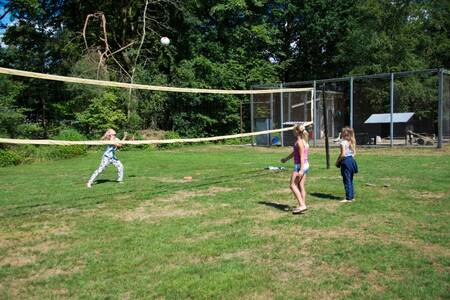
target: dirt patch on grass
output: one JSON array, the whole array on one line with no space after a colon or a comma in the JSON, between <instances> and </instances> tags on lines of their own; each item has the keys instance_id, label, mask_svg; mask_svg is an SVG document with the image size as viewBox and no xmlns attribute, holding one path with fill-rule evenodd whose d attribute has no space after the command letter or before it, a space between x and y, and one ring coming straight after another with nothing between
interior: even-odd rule
<instances>
[{"instance_id":1,"label":"dirt patch on grass","mask_svg":"<svg viewBox=\"0 0 450 300\"><path fill-rule=\"evenodd\" d=\"M13 253L9 253L4 257L0 258L0 267L9 266L7 265L14 267L20 267L26 265L35 263L37 259L37 256L33 255L26 255L19 252L15 252Z\"/></svg>"},{"instance_id":2,"label":"dirt patch on grass","mask_svg":"<svg viewBox=\"0 0 450 300\"><path fill-rule=\"evenodd\" d=\"M120 212L117 214L111 215L125 221L146 220L151 220L156 221L162 218L173 217L181 217L205 214L209 209L197 203L193 203L189 204L189 207L180 207L182 203L193 197L208 196L213 196L219 193L224 193L236 190L231 188L217 187L210 187L209 189L196 191L179 191L171 195L164 197L159 197L155 199L144 201L141 205L134 209ZM166 205L162 205L163 203L167 203Z\"/></svg>"},{"instance_id":3,"label":"dirt patch on grass","mask_svg":"<svg viewBox=\"0 0 450 300\"><path fill-rule=\"evenodd\" d=\"M415 199L422 200L434 201L435 200L440 200L447 196L447 194L443 192L437 192L425 191L411 190L410 192L410 196Z\"/></svg>"},{"instance_id":4,"label":"dirt patch on grass","mask_svg":"<svg viewBox=\"0 0 450 300\"><path fill-rule=\"evenodd\" d=\"M214 187L215 186L211 187L206 190L201 190L195 191L191 190L183 191L179 191L171 195L164 197L159 197L153 200L149 200L144 202L144 206L155 201L166 202L180 202L185 201L191 198L196 197L209 196L213 196L219 193L225 193L237 190L236 188Z\"/></svg>"},{"instance_id":5,"label":"dirt patch on grass","mask_svg":"<svg viewBox=\"0 0 450 300\"><path fill-rule=\"evenodd\" d=\"M16 241L16 243L10 245L9 249L4 251L4 256L0 257L0 267L3 266L9 265L14 267L18 267L26 265L35 263L38 259L39 255L47 253L53 250L61 250L67 248L67 245L54 242L56 241L44 241L31 246L23 246L22 241Z\"/></svg>"},{"instance_id":6,"label":"dirt patch on grass","mask_svg":"<svg viewBox=\"0 0 450 300\"><path fill-rule=\"evenodd\" d=\"M228 218L223 218L219 219L216 219L208 221L205 221L201 223L204 225L208 225L206 226L213 225L225 225L232 224L236 221L234 219Z\"/></svg>"},{"instance_id":7,"label":"dirt patch on grass","mask_svg":"<svg viewBox=\"0 0 450 300\"><path fill-rule=\"evenodd\" d=\"M15 299L22 298L26 294L30 284L35 281L42 281L51 279L52 277L61 276L68 276L72 274L77 273L81 271L82 267L78 266L74 266L69 269L52 268L48 269L38 270L31 273L28 276L21 278L9 280L5 280L3 289L7 291L8 295ZM49 291L52 295L60 297L64 297L68 294L68 290L64 288L60 288Z\"/></svg>"},{"instance_id":8,"label":"dirt patch on grass","mask_svg":"<svg viewBox=\"0 0 450 300\"><path fill-rule=\"evenodd\" d=\"M192 180L188 181L182 178L178 178L160 177L145 177L153 181L164 183L185 183L194 181L196 180Z\"/></svg>"}]
</instances>

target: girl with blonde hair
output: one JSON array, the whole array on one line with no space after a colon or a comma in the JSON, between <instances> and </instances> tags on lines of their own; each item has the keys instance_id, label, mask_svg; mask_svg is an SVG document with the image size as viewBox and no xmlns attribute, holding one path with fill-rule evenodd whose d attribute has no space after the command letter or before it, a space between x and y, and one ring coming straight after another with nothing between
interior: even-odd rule
<instances>
[{"instance_id":1,"label":"girl with blonde hair","mask_svg":"<svg viewBox=\"0 0 450 300\"><path fill-rule=\"evenodd\" d=\"M347 202L352 202L354 199L354 193L353 178L354 174L358 173L358 167L354 157L356 154L356 144L354 130L349 127L345 127L342 129L341 136L342 140L340 144L340 153L336 161L336 166L340 168L346 195L346 198L340 201L344 203Z\"/></svg>"},{"instance_id":2,"label":"girl with blonde hair","mask_svg":"<svg viewBox=\"0 0 450 300\"><path fill-rule=\"evenodd\" d=\"M118 172L118 176L117 181L121 184L123 181L124 169L122 164L115 154L118 148L121 147L120 140L116 136L116 131L110 127L101 138L103 140L108 140L113 143L107 145L102 157L100 165L94 172L87 183L87 187L90 188L98 175L99 175L105 170L108 165L113 164L116 168ZM127 135L125 131L124 135L123 140L125 139Z\"/></svg>"},{"instance_id":3,"label":"girl with blonde hair","mask_svg":"<svg viewBox=\"0 0 450 300\"><path fill-rule=\"evenodd\" d=\"M296 140L293 146L293 151L286 157L281 159L281 162L284 163L293 157L294 159L294 167L290 182L290 188L294 195L298 203L298 207L293 210L293 214L303 214L307 209L305 199L306 201L306 191L305 187L306 175L309 169L308 154L309 147L308 140L308 132L303 125L299 124L294 127L294 133Z\"/></svg>"}]
</instances>

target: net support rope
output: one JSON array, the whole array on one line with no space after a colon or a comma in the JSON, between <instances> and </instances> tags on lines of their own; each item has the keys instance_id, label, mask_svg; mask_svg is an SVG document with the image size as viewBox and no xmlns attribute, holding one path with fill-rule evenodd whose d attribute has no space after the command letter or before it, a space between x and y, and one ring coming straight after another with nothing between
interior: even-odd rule
<instances>
[{"instance_id":1,"label":"net support rope","mask_svg":"<svg viewBox=\"0 0 450 300\"><path fill-rule=\"evenodd\" d=\"M134 145L157 144L189 143L202 142L214 141L237 138L261 135L287 131L292 130L295 126L285 128L247 133L230 135L201 138L172 139L162 140L123 140L115 142L116 143L125 145L126 144ZM60 145L64 146L79 145L107 145L111 144L111 141L98 140L86 141L74 141L52 140L20 139L16 139L0 138L0 143L9 144L23 144L46 145ZM312 122L298 122L306 127L314 123Z\"/></svg>"},{"instance_id":2,"label":"net support rope","mask_svg":"<svg viewBox=\"0 0 450 300\"><path fill-rule=\"evenodd\" d=\"M66 82L112 87L132 89L136 89L156 91L169 92L201 93L220 94L242 94L246 95L257 94L283 93L311 91L313 88L281 88L273 89L251 90L234 90L212 89L188 88L161 86L139 84L135 84L120 82L98 80L64 76L40 73L7 68L0 67L0 74L4 74L25 77L42 79Z\"/></svg>"}]
</instances>

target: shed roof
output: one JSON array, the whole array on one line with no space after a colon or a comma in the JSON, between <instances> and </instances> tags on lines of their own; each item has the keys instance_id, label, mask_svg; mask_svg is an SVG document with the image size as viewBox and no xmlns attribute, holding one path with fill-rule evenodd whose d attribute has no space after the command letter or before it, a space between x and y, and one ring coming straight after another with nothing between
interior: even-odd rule
<instances>
[{"instance_id":1,"label":"shed roof","mask_svg":"<svg viewBox=\"0 0 450 300\"><path fill-rule=\"evenodd\" d=\"M367 124L371 124L390 123L391 121L391 114L389 113L384 113L382 114L373 114L363 123ZM403 113L393 113L393 123L405 123L409 121L412 117L415 114L412 112L407 112Z\"/></svg>"}]
</instances>

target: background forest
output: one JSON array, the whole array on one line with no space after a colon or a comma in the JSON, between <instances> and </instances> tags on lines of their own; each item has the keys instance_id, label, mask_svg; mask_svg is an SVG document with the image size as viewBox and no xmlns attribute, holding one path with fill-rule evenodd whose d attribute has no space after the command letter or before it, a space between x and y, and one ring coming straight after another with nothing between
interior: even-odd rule
<instances>
[{"instance_id":1,"label":"background forest","mask_svg":"<svg viewBox=\"0 0 450 300\"><path fill-rule=\"evenodd\" d=\"M376 0L228 0L218 1L196 0L105 0L101 1L73 0L1 0L1 29L0 67L87 78L146 84L186 87L233 89L247 89L256 84L309 80L335 77L442 67L450 68L450 1ZM0 136L19 138L56 138L63 131L74 139L79 134L89 138L97 138L105 128L110 127L136 133L144 129L155 129L175 132L182 137L197 137L230 134L240 131L240 102L248 103L248 97L215 95L161 93L144 91L111 89L0 75ZM164 46L159 42L162 35L171 39L170 46ZM248 114L248 107L244 105L244 114Z\"/></svg>"}]
</instances>

